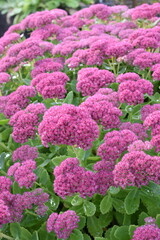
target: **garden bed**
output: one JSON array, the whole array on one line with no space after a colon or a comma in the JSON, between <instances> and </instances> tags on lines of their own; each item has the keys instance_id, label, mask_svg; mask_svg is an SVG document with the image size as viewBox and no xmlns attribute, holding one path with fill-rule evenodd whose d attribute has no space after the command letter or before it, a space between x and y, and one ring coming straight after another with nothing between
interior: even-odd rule
<instances>
[{"instance_id":1,"label":"garden bed","mask_svg":"<svg viewBox=\"0 0 160 240\"><path fill-rule=\"evenodd\" d=\"M0 233L0 239L19 240L54 240L58 239L81 240L147 240L160 240L160 155L160 96L159 92L160 70L160 2L152 5L145 4L129 10L125 5L111 6L96 4L76 12L69 16L66 11L59 9L48 10L31 14L18 24L11 26L0 40L0 83L1 87L0 98Z\"/></svg>"}]
</instances>

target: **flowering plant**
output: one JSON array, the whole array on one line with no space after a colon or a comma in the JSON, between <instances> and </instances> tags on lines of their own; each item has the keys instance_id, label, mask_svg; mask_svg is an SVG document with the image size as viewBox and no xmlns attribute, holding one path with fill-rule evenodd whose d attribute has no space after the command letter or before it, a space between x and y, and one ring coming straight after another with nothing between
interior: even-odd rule
<instances>
[{"instance_id":1,"label":"flowering plant","mask_svg":"<svg viewBox=\"0 0 160 240\"><path fill-rule=\"evenodd\" d=\"M59 239L78 240L135 240L139 239L160 240L160 97L159 90L160 70L160 40L160 3L155 3L151 5L144 4L130 10L124 5L109 7L102 4L92 5L69 16L66 11L59 9L37 12L28 16L18 24L11 26L0 40L0 83L1 87L0 108L0 238L12 240L55 240ZM26 37L26 32L30 34Z\"/></svg>"}]
</instances>

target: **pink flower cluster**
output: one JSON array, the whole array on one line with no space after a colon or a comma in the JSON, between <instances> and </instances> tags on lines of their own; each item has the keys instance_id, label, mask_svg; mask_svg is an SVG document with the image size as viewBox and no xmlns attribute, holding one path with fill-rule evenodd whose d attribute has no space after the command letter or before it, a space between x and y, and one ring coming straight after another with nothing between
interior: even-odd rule
<instances>
[{"instance_id":1,"label":"pink flower cluster","mask_svg":"<svg viewBox=\"0 0 160 240\"><path fill-rule=\"evenodd\" d=\"M97 154L104 160L106 161L114 164L116 159L118 159L124 151L126 151L128 146L135 141L139 139L138 138L135 134L135 133L129 130L125 129L124 130L118 131L115 130L110 132L105 135L104 139L104 143L103 143L99 146Z\"/></svg>"},{"instance_id":2,"label":"pink flower cluster","mask_svg":"<svg viewBox=\"0 0 160 240\"><path fill-rule=\"evenodd\" d=\"M137 81L141 79L139 75L133 72L129 72L127 73L121 74L117 76L116 81L116 82L120 83L128 81Z\"/></svg>"},{"instance_id":3,"label":"pink flower cluster","mask_svg":"<svg viewBox=\"0 0 160 240\"><path fill-rule=\"evenodd\" d=\"M22 85L15 90L17 91L15 91L10 94L6 96L5 97L4 102L2 102L2 110L1 110L7 118L9 118L15 114L17 112L24 108L29 104L30 100L29 98L36 96L36 92L34 88L35 87ZM4 96L0 97L0 98L4 98L2 97Z\"/></svg>"},{"instance_id":4,"label":"pink flower cluster","mask_svg":"<svg viewBox=\"0 0 160 240\"><path fill-rule=\"evenodd\" d=\"M97 184L96 186L95 177L95 173L91 171L86 171L83 167L79 166L79 162L77 158L68 158L65 160L58 166L54 169L55 180L54 183L54 190L60 197L65 198L66 196L70 196L76 193L79 193L81 197L85 197L87 196L92 197L96 192Z\"/></svg>"},{"instance_id":5,"label":"pink flower cluster","mask_svg":"<svg viewBox=\"0 0 160 240\"><path fill-rule=\"evenodd\" d=\"M84 168L80 166L79 167L79 162L77 158L68 158L65 160L58 166L54 169L55 180L54 183L54 190L60 197L65 198L66 196L70 196L76 194L74 193L79 193L81 197L85 198L87 196L92 197L95 193L99 193L103 195L105 195L108 189L113 183L113 174L112 176L113 165L109 164L105 161L101 161L96 163L94 167L95 172L89 171L88 171Z\"/></svg>"},{"instance_id":6,"label":"pink flower cluster","mask_svg":"<svg viewBox=\"0 0 160 240\"><path fill-rule=\"evenodd\" d=\"M48 194L43 192L43 190L39 188L40 189L35 189L34 191L30 192L24 192L22 195L18 194L13 194L8 191L4 191L1 193L0 194L0 226L3 224L14 222L19 222L22 220L23 216L23 211L26 209L31 209L34 207L32 206L37 206L37 210L41 210L43 206L45 207L44 203L48 201L49 197L49 195ZM44 215L44 212L39 212L39 215Z\"/></svg>"},{"instance_id":7,"label":"pink flower cluster","mask_svg":"<svg viewBox=\"0 0 160 240\"><path fill-rule=\"evenodd\" d=\"M0 84L4 83L9 82L11 77L8 73L4 72L1 72L0 75Z\"/></svg>"},{"instance_id":8,"label":"pink flower cluster","mask_svg":"<svg viewBox=\"0 0 160 240\"><path fill-rule=\"evenodd\" d=\"M25 18L25 19L21 21L21 29L25 29L29 28L30 29L39 28L45 25L53 23L52 22L52 20L55 20L59 18L67 15L67 12L61 9L54 9L50 11L47 10L38 12L31 14Z\"/></svg>"},{"instance_id":9,"label":"pink flower cluster","mask_svg":"<svg viewBox=\"0 0 160 240\"><path fill-rule=\"evenodd\" d=\"M120 130L122 130L126 129L130 130L136 134L138 138L138 139L143 140L148 137L148 133L147 135L146 130L142 124L138 123L123 122L120 126Z\"/></svg>"},{"instance_id":10,"label":"pink flower cluster","mask_svg":"<svg viewBox=\"0 0 160 240\"><path fill-rule=\"evenodd\" d=\"M47 58L40 60L36 61L34 69L31 72L31 77L34 78L39 74L47 72L58 72L63 69L63 65L62 62L57 62L53 59L49 58Z\"/></svg>"},{"instance_id":11,"label":"pink flower cluster","mask_svg":"<svg viewBox=\"0 0 160 240\"><path fill-rule=\"evenodd\" d=\"M83 96L92 95L96 93L99 89L106 86L111 83L115 81L115 79L114 74L107 70L100 70L97 68L83 68L78 72L77 87L77 91L82 92L82 94Z\"/></svg>"},{"instance_id":12,"label":"pink flower cluster","mask_svg":"<svg viewBox=\"0 0 160 240\"><path fill-rule=\"evenodd\" d=\"M36 170L36 162L33 160L27 160L21 163L18 162L14 164L9 168L7 173L9 177L10 176L14 176L14 180L17 181L21 189L24 185L27 188L31 188L36 180L37 179L36 175L33 171L35 168Z\"/></svg>"},{"instance_id":13,"label":"pink flower cluster","mask_svg":"<svg viewBox=\"0 0 160 240\"><path fill-rule=\"evenodd\" d=\"M88 149L92 146L92 142L99 136L99 130L98 126L94 120L93 120L88 112L88 111L81 107L77 107L73 105L69 104L64 104L61 106L54 106L47 110L45 114L44 115L43 119L38 128L38 131L41 138L41 140L44 146L48 147L48 143L55 145L65 144L70 145L75 145L84 149Z\"/></svg>"},{"instance_id":14,"label":"pink flower cluster","mask_svg":"<svg viewBox=\"0 0 160 240\"><path fill-rule=\"evenodd\" d=\"M160 111L158 110L159 111L155 111L149 114L145 119L143 124L146 129L151 129L151 136L152 134L151 144L156 147L156 152L160 151Z\"/></svg>"},{"instance_id":15,"label":"pink flower cluster","mask_svg":"<svg viewBox=\"0 0 160 240\"><path fill-rule=\"evenodd\" d=\"M129 36L129 38L131 42L133 47L137 47L146 49L150 48L151 49L155 49L159 47L160 34L159 31L157 27L153 27L155 28L144 29L140 29L140 28L132 32Z\"/></svg>"},{"instance_id":16,"label":"pink flower cluster","mask_svg":"<svg viewBox=\"0 0 160 240\"><path fill-rule=\"evenodd\" d=\"M11 185L12 185L12 181L8 178L4 176L0 176L0 194L4 191L10 191Z\"/></svg>"},{"instance_id":17,"label":"pink flower cluster","mask_svg":"<svg viewBox=\"0 0 160 240\"><path fill-rule=\"evenodd\" d=\"M49 42L40 40L35 38L29 38L25 40L24 41L11 46L8 50L6 56L3 57L0 61L0 71L6 72L9 68L17 65L24 61L28 60L32 60L39 56L43 56L45 52L51 51L53 47L53 44Z\"/></svg>"},{"instance_id":18,"label":"pink flower cluster","mask_svg":"<svg viewBox=\"0 0 160 240\"><path fill-rule=\"evenodd\" d=\"M22 145L22 146L18 148L13 152L12 156L13 162L20 160L20 162L23 162L27 160L33 160L37 158L38 156L38 151L36 147L32 147L28 145Z\"/></svg>"},{"instance_id":19,"label":"pink flower cluster","mask_svg":"<svg viewBox=\"0 0 160 240\"><path fill-rule=\"evenodd\" d=\"M149 240L159 240L160 238L160 229L155 223L156 219L151 218L153 217L149 217L145 219L146 224L142 226L136 228L136 230L134 232L132 240L140 240L138 239L144 240L148 239Z\"/></svg>"},{"instance_id":20,"label":"pink flower cluster","mask_svg":"<svg viewBox=\"0 0 160 240\"><path fill-rule=\"evenodd\" d=\"M160 169L160 157L156 156L152 156L148 155L142 151L131 151L123 156L122 160L116 164L113 173L114 183L118 186L122 186L120 187L125 188L127 186L136 186L141 187L142 185L146 185L150 182L148 181L153 181L158 184L160 183L159 175Z\"/></svg>"},{"instance_id":21,"label":"pink flower cluster","mask_svg":"<svg viewBox=\"0 0 160 240\"><path fill-rule=\"evenodd\" d=\"M155 17L158 13L159 15L160 9L160 3L156 2L158 3L155 3L151 5L150 5L146 3L136 7L133 10L132 8L131 15L131 16L133 20L140 19L149 19Z\"/></svg>"},{"instance_id":22,"label":"pink flower cluster","mask_svg":"<svg viewBox=\"0 0 160 240\"><path fill-rule=\"evenodd\" d=\"M39 74L34 78L32 79L31 84L33 86L35 86L37 91L42 95L44 99L49 98L64 98L66 93L65 85L68 80L69 82L69 79L67 75L65 73L61 72L54 72L52 73L43 73Z\"/></svg>"},{"instance_id":23,"label":"pink flower cluster","mask_svg":"<svg viewBox=\"0 0 160 240\"><path fill-rule=\"evenodd\" d=\"M30 138L34 138L34 137L36 133L36 128L39 124L41 114L42 116L46 110L46 108L44 104L42 103L31 103L33 104L29 104L25 110L22 110L15 113L11 118L9 122L10 125L13 126L13 131L12 136L15 142L23 143L27 141L29 137Z\"/></svg>"},{"instance_id":24,"label":"pink flower cluster","mask_svg":"<svg viewBox=\"0 0 160 240\"><path fill-rule=\"evenodd\" d=\"M134 105L139 104L144 102L144 94L147 93L148 95L152 95L153 93L153 84L149 81L144 79L140 79L136 81L131 80L125 81L120 83L119 88L118 86L119 101L122 103L126 102L127 103L130 105Z\"/></svg>"},{"instance_id":25,"label":"pink flower cluster","mask_svg":"<svg viewBox=\"0 0 160 240\"><path fill-rule=\"evenodd\" d=\"M160 104L155 104L151 105L147 104L148 105L145 105L142 107L140 113L141 111L141 120L144 121L147 116L155 111L160 111Z\"/></svg>"},{"instance_id":26,"label":"pink flower cluster","mask_svg":"<svg viewBox=\"0 0 160 240\"><path fill-rule=\"evenodd\" d=\"M145 151L149 150L153 148L152 144L148 141L143 142L142 140L136 140L138 141L134 141L131 145L128 146L128 150L129 152L134 151Z\"/></svg>"},{"instance_id":27,"label":"pink flower cluster","mask_svg":"<svg viewBox=\"0 0 160 240\"><path fill-rule=\"evenodd\" d=\"M96 190L96 193L98 193L102 195L105 195L107 191L110 186L114 186L113 178L113 174L112 172L114 168L114 164L110 162L108 162L104 160L98 162L93 166L95 173Z\"/></svg>"},{"instance_id":28,"label":"pink flower cluster","mask_svg":"<svg viewBox=\"0 0 160 240\"><path fill-rule=\"evenodd\" d=\"M153 71L152 76L154 80L156 80L160 81L160 64L156 64L152 66L151 70Z\"/></svg>"},{"instance_id":29,"label":"pink flower cluster","mask_svg":"<svg viewBox=\"0 0 160 240\"><path fill-rule=\"evenodd\" d=\"M49 217L47 221L47 231L49 232L53 231L55 232L57 237L61 239L67 239L70 235L74 229L78 227L78 223L80 220L79 216L77 216L76 212L71 210L68 210L64 212L59 214L55 213L52 213Z\"/></svg>"},{"instance_id":30,"label":"pink flower cluster","mask_svg":"<svg viewBox=\"0 0 160 240\"><path fill-rule=\"evenodd\" d=\"M94 95L87 98L80 106L85 108L88 111L92 118L93 119L99 124L100 124L106 129L114 128L118 128L120 124L120 120L119 117L123 115L122 114L121 110L120 110L112 104L112 100L115 101L116 101L117 93L109 90L110 89L105 88L103 89L99 89L99 91L95 94Z\"/></svg>"}]
</instances>

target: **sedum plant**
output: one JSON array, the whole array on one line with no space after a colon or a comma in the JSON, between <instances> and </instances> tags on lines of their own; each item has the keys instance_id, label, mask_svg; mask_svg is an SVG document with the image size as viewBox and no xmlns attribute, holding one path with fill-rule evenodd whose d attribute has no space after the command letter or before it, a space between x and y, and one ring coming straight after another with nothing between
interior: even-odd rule
<instances>
[{"instance_id":1,"label":"sedum plant","mask_svg":"<svg viewBox=\"0 0 160 240\"><path fill-rule=\"evenodd\" d=\"M159 22L160 2L150 5L144 4L133 9L121 5L111 7L101 4L95 4L69 15L65 10L57 9L41 11L29 15L18 24L11 26L0 40L0 174L0 239L17 240L149 240L160 240L160 96L159 92L160 84L160 54L159 50L160 28Z\"/></svg>"}]
</instances>

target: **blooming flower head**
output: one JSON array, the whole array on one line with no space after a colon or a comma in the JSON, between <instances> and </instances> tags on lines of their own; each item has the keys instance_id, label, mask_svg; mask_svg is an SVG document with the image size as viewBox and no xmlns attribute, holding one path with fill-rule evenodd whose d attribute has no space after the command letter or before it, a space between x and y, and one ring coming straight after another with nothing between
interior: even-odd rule
<instances>
[{"instance_id":1,"label":"blooming flower head","mask_svg":"<svg viewBox=\"0 0 160 240\"><path fill-rule=\"evenodd\" d=\"M0 176L0 193L2 193L4 191L10 191L11 185L12 185L12 181L8 178L4 176Z\"/></svg>"},{"instance_id":2,"label":"blooming flower head","mask_svg":"<svg viewBox=\"0 0 160 240\"><path fill-rule=\"evenodd\" d=\"M147 154L142 151L131 151L123 156L122 160L116 165L113 171L114 181L115 184L124 188L127 186L136 186L141 187L142 185L146 185L150 182L148 181L153 181L158 184L159 184L159 180L160 162L160 157L147 155Z\"/></svg>"},{"instance_id":3,"label":"blooming flower head","mask_svg":"<svg viewBox=\"0 0 160 240\"><path fill-rule=\"evenodd\" d=\"M16 163L9 168L8 171L8 175L11 176L13 175L15 180L15 182L16 180L21 188L24 186L27 188L28 188L32 187L34 182L35 182L37 177L36 177L35 173L33 173L32 169L36 169L36 162L32 160L27 160L20 165L20 163Z\"/></svg>"},{"instance_id":4,"label":"blooming flower head","mask_svg":"<svg viewBox=\"0 0 160 240\"><path fill-rule=\"evenodd\" d=\"M97 92L98 93L92 96L91 96L84 101L80 106L84 107L90 113L92 118L98 123L102 124L102 125L105 129L116 128L120 125L120 121L119 118L122 114L122 112L110 102L109 101L108 102L110 93L107 98L107 95L104 95Z\"/></svg>"},{"instance_id":5,"label":"blooming flower head","mask_svg":"<svg viewBox=\"0 0 160 240\"><path fill-rule=\"evenodd\" d=\"M104 143L101 144L98 149L98 154L102 159L103 160L108 161L112 163L115 163L115 160L120 157L120 156L123 152L127 150L127 148L130 144L138 139L134 132L130 131L131 130L123 129L125 130L117 131L115 130L110 132L105 135L104 139Z\"/></svg>"},{"instance_id":6,"label":"blooming flower head","mask_svg":"<svg viewBox=\"0 0 160 240\"><path fill-rule=\"evenodd\" d=\"M18 160L21 160L19 161L23 162L30 159L31 160L33 160L38 157L37 147L36 149L36 147L32 147L28 145L24 145L20 147L15 150L12 155L12 158L14 162Z\"/></svg>"},{"instance_id":7,"label":"blooming flower head","mask_svg":"<svg viewBox=\"0 0 160 240\"><path fill-rule=\"evenodd\" d=\"M78 72L78 76L77 91L83 92L82 93L83 96L90 95L92 95L96 93L100 88L105 86L115 81L114 74L110 72L107 70L100 70L97 68L83 68Z\"/></svg>"},{"instance_id":8,"label":"blooming flower head","mask_svg":"<svg viewBox=\"0 0 160 240\"><path fill-rule=\"evenodd\" d=\"M159 240L160 238L160 229L155 223L156 220L151 217L149 217L145 219L146 224L142 226L137 227L135 231L134 232L132 239L133 240L140 240L138 239L147 240L157 240L155 239Z\"/></svg>"},{"instance_id":9,"label":"blooming flower head","mask_svg":"<svg viewBox=\"0 0 160 240\"><path fill-rule=\"evenodd\" d=\"M60 144L75 145L84 149L88 149L92 146L92 142L98 137L99 133L99 131L98 126L94 120L92 120L88 112L82 108L69 104L64 104L61 106L55 106L50 108L45 114L42 121L39 126L38 130L41 138L42 143L47 147L48 143L60 145Z\"/></svg>"},{"instance_id":10,"label":"blooming flower head","mask_svg":"<svg viewBox=\"0 0 160 240\"><path fill-rule=\"evenodd\" d=\"M74 229L78 227L78 224L76 224L80 221L79 216L76 215L75 211L69 210L63 213L58 214L56 213L52 213L49 217L47 221L47 231L49 232L54 231L56 234L58 238L67 239L70 235Z\"/></svg>"},{"instance_id":11,"label":"blooming flower head","mask_svg":"<svg viewBox=\"0 0 160 240\"><path fill-rule=\"evenodd\" d=\"M0 74L0 84L4 83L9 82L11 77L8 73L2 72Z\"/></svg>"},{"instance_id":12,"label":"blooming flower head","mask_svg":"<svg viewBox=\"0 0 160 240\"><path fill-rule=\"evenodd\" d=\"M11 118L9 123L12 127L13 125L13 131L12 135L13 139L17 142L23 143L27 141L28 138L34 138L34 137L36 133L36 127L39 123L40 119L40 117L46 110L46 108L43 103L39 103L35 104L33 102L33 104L26 106L28 107L24 110L19 111L14 114Z\"/></svg>"}]
</instances>

